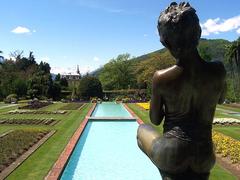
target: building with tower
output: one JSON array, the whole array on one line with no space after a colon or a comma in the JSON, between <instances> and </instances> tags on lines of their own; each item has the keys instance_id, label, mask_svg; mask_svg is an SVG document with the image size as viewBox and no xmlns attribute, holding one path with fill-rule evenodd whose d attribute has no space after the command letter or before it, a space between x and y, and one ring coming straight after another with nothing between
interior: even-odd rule
<instances>
[{"instance_id":1,"label":"building with tower","mask_svg":"<svg viewBox=\"0 0 240 180\"><path fill-rule=\"evenodd\" d=\"M64 78L68 80L66 81L74 81L82 79L81 78L80 70L79 69L79 65L77 65L77 68L76 73L61 74L61 78Z\"/></svg>"}]
</instances>

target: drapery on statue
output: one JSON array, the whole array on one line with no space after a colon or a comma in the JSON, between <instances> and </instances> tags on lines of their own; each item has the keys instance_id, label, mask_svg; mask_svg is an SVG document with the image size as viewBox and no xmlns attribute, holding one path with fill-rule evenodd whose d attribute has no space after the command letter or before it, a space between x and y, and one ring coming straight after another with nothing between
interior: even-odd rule
<instances>
[{"instance_id":1,"label":"drapery on statue","mask_svg":"<svg viewBox=\"0 0 240 180\"><path fill-rule=\"evenodd\" d=\"M214 165L215 161L215 157L212 140L212 123L217 102L222 104L224 100L226 86L225 79L226 72L222 62L205 62L198 54L197 47L201 34L201 29L195 9L191 7L189 3L182 3L178 4L174 2L165 10L161 13L158 22L158 29L161 43L169 50L176 60L176 65L166 69L155 72L153 79L152 99L150 105L150 119L153 124L158 125L164 120L164 129L162 138L151 125L144 124L139 126L137 136L138 144L141 149L152 161L158 168L162 176L163 180L203 180L208 179L211 169Z\"/></svg>"}]
</instances>

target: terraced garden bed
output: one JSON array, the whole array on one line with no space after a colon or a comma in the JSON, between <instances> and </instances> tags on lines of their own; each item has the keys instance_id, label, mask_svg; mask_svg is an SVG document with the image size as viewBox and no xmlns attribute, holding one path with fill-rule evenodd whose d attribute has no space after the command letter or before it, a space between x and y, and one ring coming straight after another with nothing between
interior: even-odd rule
<instances>
[{"instance_id":1,"label":"terraced garden bed","mask_svg":"<svg viewBox=\"0 0 240 180\"><path fill-rule=\"evenodd\" d=\"M85 104L83 103L69 103L64 106L58 109L61 110L76 110L83 106Z\"/></svg>"},{"instance_id":2,"label":"terraced garden bed","mask_svg":"<svg viewBox=\"0 0 240 180\"><path fill-rule=\"evenodd\" d=\"M15 125L54 125L57 121L55 119L51 118L34 119L17 119L14 118L10 119L0 119L0 124Z\"/></svg>"},{"instance_id":3,"label":"terraced garden bed","mask_svg":"<svg viewBox=\"0 0 240 180\"><path fill-rule=\"evenodd\" d=\"M0 137L0 148L1 146L0 153L0 173L7 167L11 164L19 157L23 154L30 148L47 134L50 132L48 131L44 130L35 130L29 129L27 130L17 130L13 131L2 137Z\"/></svg>"},{"instance_id":4,"label":"terraced garden bed","mask_svg":"<svg viewBox=\"0 0 240 180\"><path fill-rule=\"evenodd\" d=\"M47 114L49 115L56 114L60 115L58 114L65 114L68 112L63 110L51 111L38 111L24 110L13 110L11 111L10 111L6 114Z\"/></svg>"},{"instance_id":5,"label":"terraced garden bed","mask_svg":"<svg viewBox=\"0 0 240 180\"><path fill-rule=\"evenodd\" d=\"M19 109L37 109L47 106L54 103L50 102L32 102L34 103L28 104L29 105L19 107Z\"/></svg>"}]
</instances>

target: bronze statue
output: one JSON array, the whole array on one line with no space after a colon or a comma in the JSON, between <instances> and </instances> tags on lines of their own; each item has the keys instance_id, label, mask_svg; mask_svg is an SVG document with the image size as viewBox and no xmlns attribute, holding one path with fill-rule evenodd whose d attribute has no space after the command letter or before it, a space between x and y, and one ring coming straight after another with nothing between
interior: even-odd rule
<instances>
[{"instance_id":1,"label":"bronze statue","mask_svg":"<svg viewBox=\"0 0 240 180\"><path fill-rule=\"evenodd\" d=\"M153 124L158 125L164 120L164 129L162 138L159 134L151 125L144 124L139 126L137 136L138 144L141 149L152 161L158 168L162 176L163 180L203 180L208 179L211 169L214 165L215 161L215 157L212 140L212 123L217 102L218 103L223 103L225 94L226 85L225 80L226 72L222 62L207 62L202 59L198 52L197 47L201 34L201 29L195 9L191 7L189 3L182 3L178 4L174 2L165 10L161 13L158 22L158 29L161 43L169 50L176 60L176 65L166 69L155 72L153 79L152 97L150 107L150 119Z\"/></svg>"}]
</instances>

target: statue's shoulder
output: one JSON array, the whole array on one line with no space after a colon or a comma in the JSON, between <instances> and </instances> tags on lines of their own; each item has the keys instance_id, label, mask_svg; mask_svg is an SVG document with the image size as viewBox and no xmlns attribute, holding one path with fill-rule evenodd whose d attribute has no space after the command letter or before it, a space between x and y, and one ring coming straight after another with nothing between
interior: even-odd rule
<instances>
[{"instance_id":1,"label":"statue's shoulder","mask_svg":"<svg viewBox=\"0 0 240 180\"><path fill-rule=\"evenodd\" d=\"M166 69L156 71L154 74L153 78L153 82L159 84L163 84L173 80L180 76L182 74L183 70L181 67L175 65Z\"/></svg>"},{"instance_id":2,"label":"statue's shoulder","mask_svg":"<svg viewBox=\"0 0 240 180\"><path fill-rule=\"evenodd\" d=\"M226 75L226 70L223 63L220 61L210 61L212 62L208 62L208 65L211 70L211 73L212 71L215 75L225 77Z\"/></svg>"}]
</instances>

